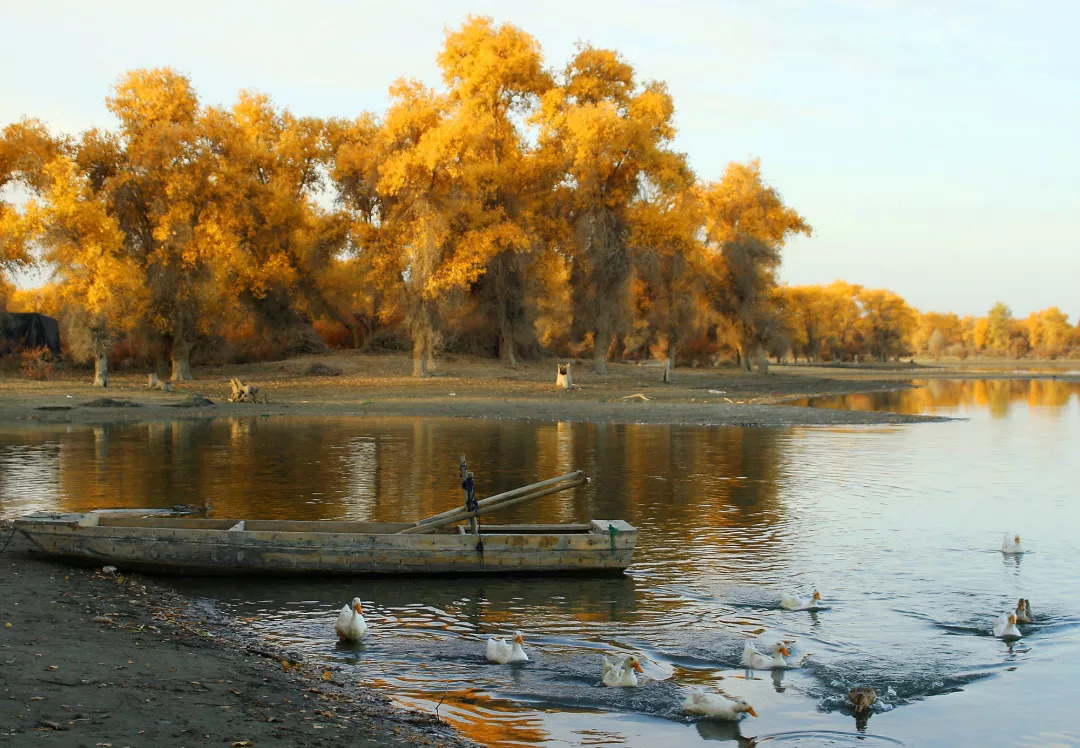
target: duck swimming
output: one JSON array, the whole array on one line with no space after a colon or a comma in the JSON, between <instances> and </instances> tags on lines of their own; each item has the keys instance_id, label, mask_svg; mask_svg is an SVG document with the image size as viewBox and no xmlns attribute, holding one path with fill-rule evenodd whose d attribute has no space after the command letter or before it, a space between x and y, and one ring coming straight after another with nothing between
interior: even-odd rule
<instances>
[{"instance_id":1,"label":"duck swimming","mask_svg":"<svg viewBox=\"0 0 1080 748\"><path fill-rule=\"evenodd\" d=\"M1001 552L1005 554L1020 554L1025 552L1025 551L1021 544L1021 538L1017 533L1011 537L1006 533L1002 541L1001 548Z\"/></svg>"},{"instance_id":2,"label":"duck swimming","mask_svg":"<svg viewBox=\"0 0 1080 748\"><path fill-rule=\"evenodd\" d=\"M731 721L737 721L745 714L758 717L752 706L742 700L732 700L720 694L707 692L696 688L690 691L683 701L682 708L684 712L703 715L709 717Z\"/></svg>"},{"instance_id":3,"label":"duck swimming","mask_svg":"<svg viewBox=\"0 0 1080 748\"><path fill-rule=\"evenodd\" d=\"M637 674L643 672L638 656L631 655L622 659L603 657L602 664L602 681L605 686L612 687L638 687L638 681Z\"/></svg>"},{"instance_id":4,"label":"duck swimming","mask_svg":"<svg viewBox=\"0 0 1080 748\"><path fill-rule=\"evenodd\" d=\"M1006 640L1013 640L1021 638L1022 634L1016 626L1017 618L1016 614L1010 613L1001 617L994 627L993 632L996 637Z\"/></svg>"},{"instance_id":5,"label":"duck swimming","mask_svg":"<svg viewBox=\"0 0 1080 748\"><path fill-rule=\"evenodd\" d=\"M791 594L782 594L780 600L781 607L787 610L819 610L829 607L822 604L822 596L816 589L811 596L802 596Z\"/></svg>"},{"instance_id":6,"label":"duck swimming","mask_svg":"<svg viewBox=\"0 0 1080 748\"><path fill-rule=\"evenodd\" d=\"M744 667L751 669L763 669L786 668L788 664L784 657L789 655L789 651L783 642L778 642L773 645L771 658L756 649L748 640L744 645L741 663Z\"/></svg>"},{"instance_id":7,"label":"duck swimming","mask_svg":"<svg viewBox=\"0 0 1080 748\"><path fill-rule=\"evenodd\" d=\"M1018 602L1015 614L1017 622L1022 623L1032 623L1034 619L1029 600L1022 598L1018 600Z\"/></svg>"},{"instance_id":8,"label":"duck swimming","mask_svg":"<svg viewBox=\"0 0 1080 748\"><path fill-rule=\"evenodd\" d=\"M856 713L866 712L877 701L877 695L875 689L869 686L855 686L848 693L848 700L854 707Z\"/></svg>"},{"instance_id":9,"label":"duck swimming","mask_svg":"<svg viewBox=\"0 0 1080 748\"><path fill-rule=\"evenodd\" d=\"M523 638L521 632L516 632L510 641L499 637L493 637L488 639L485 652L487 661L499 664L506 664L514 662L524 662L530 659L523 649Z\"/></svg>"},{"instance_id":10,"label":"duck swimming","mask_svg":"<svg viewBox=\"0 0 1080 748\"><path fill-rule=\"evenodd\" d=\"M340 641L347 642L356 642L361 640L366 634L368 627L362 613L362 604L360 598L355 598L342 608L337 619L335 630Z\"/></svg>"}]
</instances>

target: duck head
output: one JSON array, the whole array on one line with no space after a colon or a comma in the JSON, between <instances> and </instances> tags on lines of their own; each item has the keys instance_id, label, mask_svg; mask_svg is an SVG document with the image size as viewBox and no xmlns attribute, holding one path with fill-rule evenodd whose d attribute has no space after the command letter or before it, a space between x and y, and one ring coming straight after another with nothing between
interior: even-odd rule
<instances>
[{"instance_id":1,"label":"duck head","mask_svg":"<svg viewBox=\"0 0 1080 748\"><path fill-rule=\"evenodd\" d=\"M633 668L636 672L640 673L644 672L637 656L631 655L624 663L624 667Z\"/></svg>"},{"instance_id":2,"label":"duck head","mask_svg":"<svg viewBox=\"0 0 1080 748\"><path fill-rule=\"evenodd\" d=\"M521 632L515 632L513 637L513 641L519 645L523 645L523 637Z\"/></svg>"},{"instance_id":3,"label":"duck head","mask_svg":"<svg viewBox=\"0 0 1080 748\"><path fill-rule=\"evenodd\" d=\"M358 614L362 614L362 602L359 598L355 598L350 602L350 607Z\"/></svg>"},{"instance_id":4,"label":"duck head","mask_svg":"<svg viewBox=\"0 0 1080 748\"><path fill-rule=\"evenodd\" d=\"M822 598L821 594L816 589L812 595L812 599L816 602L821 600Z\"/></svg>"},{"instance_id":5,"label":"duck head","mask_svg":"<svg viewBox=\"0 0 1080 748\"><path fill-rule=\"evenodd\" d=\"M777 642L773 648L773 652L774 656L781 655L785 657L790 656L790 653L784 642Z\"/></svg>"},{"instance_id":6,"label":"duck head","mask_svg":"<svg viewBox=\"0 0 1080 748\"><path fill-rule=\"evenodd\" d=\"M1017 616L1014 614L1009 614L1008 619L1008 623L1011 625L1015 625L1017 622Z\"/></svg>"},{"instance_id":7,"label":"duck head","mask_svg":"<svg viewBox=\"0 0 1080 748\"><path fill-rule=\"evenodd\" d=\"M747 713L754 717L758 716L753 707L744 700L740 700L734 705L733 710L737 713Z\"/></svg>"},{"instance_id":8,"label":"duck head","mask_svg":"<svg viewBox=\"0 0 1080 748\"><path fill-rule=\"evenodd\" d=\"M1020 544L1021 540L1020 536L1018 534L1014 536L1014 542L1017 546L1018 545Z\"/></svg>"}]
</instances>

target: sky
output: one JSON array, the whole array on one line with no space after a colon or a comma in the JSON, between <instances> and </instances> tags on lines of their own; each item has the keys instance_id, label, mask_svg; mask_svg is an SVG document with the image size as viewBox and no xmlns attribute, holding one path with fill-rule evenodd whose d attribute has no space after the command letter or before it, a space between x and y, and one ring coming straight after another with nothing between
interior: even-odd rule
<instances>
[{"instance_id":1,"label":"sky","mask_svg":"<svg viewBox=\"0 0 1080 748\"><path fill-rule=\"evenodd\" d=\"M786 247L781 277L790 284L827 283L835 279L894 290L920 309L983 315L1000 299L1019 317L1051 305L1080 318L1080 43L1080 4L1071 0L737 0L646 2L630 0L523 3L495 2L336 2L332 0L170 3L0 0L0 45L7 59L0 80L0 126L32 115L62 133L115 125L103 101L123 71L168 65L188 75L205 103L229 104L241 89L257 89L297 115L350 117L386 108L388 85L400 76L440 84L435 58L447 30L458 27L470 13L517 25L538 39L550 68L563 69L579 41L616 49L633 65L640 80L665 80L674 98L679 132L675 142L702 180L718 179L729 162L759 157L765 177L815 228L811 238L796 238Z\"/></svg>"}]
</instances>

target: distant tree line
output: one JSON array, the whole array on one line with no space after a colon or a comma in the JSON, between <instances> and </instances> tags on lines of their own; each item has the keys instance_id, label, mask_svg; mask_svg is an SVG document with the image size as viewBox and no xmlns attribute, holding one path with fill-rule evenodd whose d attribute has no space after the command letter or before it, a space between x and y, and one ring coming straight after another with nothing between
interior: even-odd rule
<instances>
[{"instance_id":1,"label":"distant tree line","mask_svg":"<svg viewBox=\"0 0 1080 748\"><path fill-rule=\"evenodd\" d=\"M1050 307L1021 319L1014 318L1008 306L998 301L985 317L961 316L954 313L922 312L909 306L899 295L885 289L867 289L841 280L828 285L782 287L780 306L785 323L781 338L774 342L774 355L812 362L821 361L887 360L907 356L967 358L973 356L1017 358L1028 357L1052 358L1080 355L1080 324L1071 326L1066 315L1056 307Z\"/></svg>"}]
</instances>

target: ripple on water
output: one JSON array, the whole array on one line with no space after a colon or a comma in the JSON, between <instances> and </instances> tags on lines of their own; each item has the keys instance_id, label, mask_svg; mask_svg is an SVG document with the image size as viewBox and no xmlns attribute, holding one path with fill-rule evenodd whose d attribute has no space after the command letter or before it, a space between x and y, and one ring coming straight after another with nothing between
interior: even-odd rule
<instances>
[{"instance_id":1,"label":"ripple on water","mask_svg":"<svg viewBox=\"0 0 1080 748\"><path fill-rule=\"evenodd\" d=\"M762 743L778 743L797 746L858 746L876 742L897 745L904 745L903 741L894 738L873 734L857 732L853 733L823 730L806 730L774 733L756 736L750 744L755 745Z\"/></svg>"}]
</instances>

